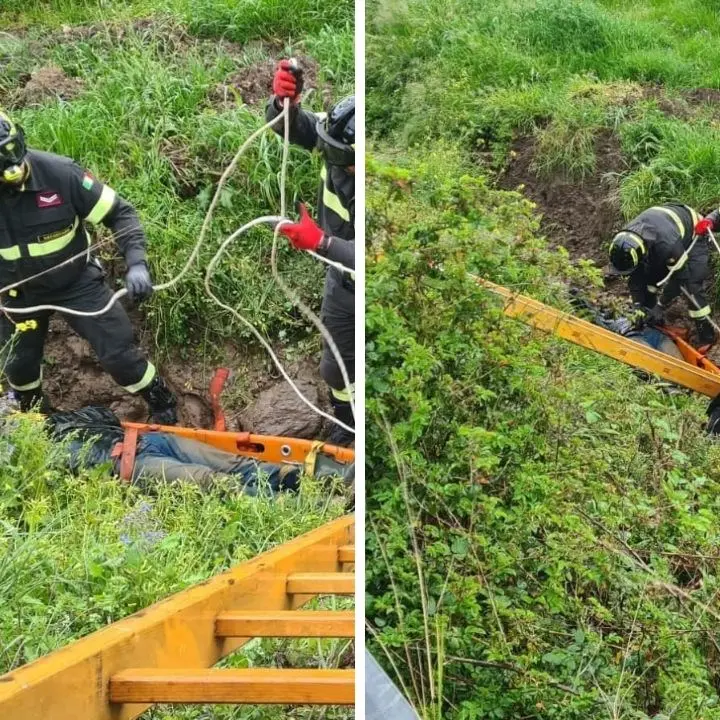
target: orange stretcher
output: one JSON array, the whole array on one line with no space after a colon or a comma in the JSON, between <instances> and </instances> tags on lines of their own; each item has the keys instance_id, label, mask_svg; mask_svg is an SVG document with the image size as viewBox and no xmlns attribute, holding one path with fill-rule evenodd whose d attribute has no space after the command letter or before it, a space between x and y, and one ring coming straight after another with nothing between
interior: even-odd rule
<instances>
[{"instance_id":1,"label":"orange stretcher","mask_svg":"<svg viewBox=\"0 0 720 720\"><path fill-rule=\"evenodd\" d=\"M354 461L354 449L326 444L313 440L225 431L225 418L220 402L222 388L229 375L227 369L219 368L210 385L210 392L215 419L215 430L127 422L121 423L125 429L125 437L116 454L120 459L120 477L128 481L132 475L138 436L144 433L160 431L204 443L226 452L251 458L268 463L284 463L305 464L311 454L320 452L343 464L348 464Z\"/></svg>"}]
</instances>

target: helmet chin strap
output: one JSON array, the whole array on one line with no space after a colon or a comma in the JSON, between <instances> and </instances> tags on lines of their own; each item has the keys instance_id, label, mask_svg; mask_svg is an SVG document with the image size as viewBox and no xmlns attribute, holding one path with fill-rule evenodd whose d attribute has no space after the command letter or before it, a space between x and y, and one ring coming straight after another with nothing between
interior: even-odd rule
<instances>
[{"instance_id":1,"label":"helmet chin strap","mask_svg":"<svg viewBox=\"0 0 720 720\"><path fill-rule=\"evenodd\" d=\"M27 170L26 164L24 162L18 165L13 165L5 169L2 174L2 181L9 184L19 184L25 178Z\"/></svg>"}]
</instances>

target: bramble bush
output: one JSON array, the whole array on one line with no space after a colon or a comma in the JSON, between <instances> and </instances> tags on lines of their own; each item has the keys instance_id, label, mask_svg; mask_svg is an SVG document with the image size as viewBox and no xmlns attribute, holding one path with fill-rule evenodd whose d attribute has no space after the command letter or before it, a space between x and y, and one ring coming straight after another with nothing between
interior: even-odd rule
<instances>
[{"instance_id":1,"label":"bramble bush","mask_svg":"<svg viewBox=\"0 0 720 720\"><path fill-rule=\"evenodd\" d=\"M536 332L502 315L500 303L468 274L474 273L566 309L566 284L596 283L592 270L571 267L564 253L547 251L530 203L517 194L494 190L484 177L467 173L457 151L443 147L406 162L372 159L368 162L367 365L367 612L370 646L426 718L453 720L536 718L589 719L598 718L719 718L720 658L716 642L720 500L719 449L703 435L703 402L686 395L667 396L616 362Z\"/></svg>"}]
</instances>

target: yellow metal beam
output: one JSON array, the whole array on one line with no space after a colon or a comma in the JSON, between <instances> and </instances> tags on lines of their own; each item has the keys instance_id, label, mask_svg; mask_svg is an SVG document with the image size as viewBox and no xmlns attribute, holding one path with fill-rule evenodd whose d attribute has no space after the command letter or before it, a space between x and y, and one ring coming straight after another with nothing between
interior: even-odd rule
<instances>
[{"instance_id":1,"label":"yellow metal beam","mask_svg":"<svg viewBox=\"0 0 720 720\"><path fill-rule=\"evenodd\" d=\"M132 720L147 709L147 704L111 705L109 694L110 678L123 671L135 668L178 669L206 669L247 642L247 638L218 638L215 634L215 620L222 612L245 610L294 610L309 600L311 595L294 596L287 590L288 578L298 573L336 573L342 569L338 548L353 542L354 517L345 516L320 528L116 623L32 663L0 677L0 718L22 720Z\"/></svg>"},{"instance_id":2,"label":"yellow metal beam","mask_svg":"<svg viewBox=\"0 0 720 720\"><path fill-rule=\"evenodd\" d=\"M264 611L244 612L233 611L220 614L216 619L215 632L218 637L283 637L306 638L312 637L329 638L354 638L354 611L293 611L283 610L268 612Z\"/></svg>"},{"instance_id":3,"label":"yellow metal beam","mask_svg":"<svg viewBox=\"0 0 720 720\"><path fill-rule=\"evenodd\" d=\"M504 314L518 319L533 327L555 335L576 344L627 364L713 398L720 393L720 376L660 352L593 324L548 306L534 299L514 293L508 289L475 276L477 282L503 299L505 303Z\"/></svg>"},{"instance_id":4,"label":"yellow metal beam","mask_svg":"<svg viewBox=\"0 0 720 720\"><path fill-rule=\"evenodd\" d=\"M124 671L113 676L110 685L111 700L116 703L166 703L279 704L352 705L354 701L354 670L312 669L249 669L163 670L142 668Z\"/></svg>"}]
</instances>

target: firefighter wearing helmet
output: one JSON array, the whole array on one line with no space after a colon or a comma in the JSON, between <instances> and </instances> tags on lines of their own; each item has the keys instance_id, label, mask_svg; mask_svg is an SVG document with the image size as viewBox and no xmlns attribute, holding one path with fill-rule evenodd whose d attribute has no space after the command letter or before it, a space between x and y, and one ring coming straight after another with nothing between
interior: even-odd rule
<instances>
[{"instance_id":1,"label":"firefighter wearing helmet","mask_svg":"<svg viewBox=\"0 0 720 720\"><path fill-rule=\"evenodd\" d=\"M709 248L705 236L717 221L718 211L701 220L696 211L686 205L670 203L648 209L629 222L623 230L615 235L610 246L610 264L616 272L629 277L629 287L632 298L643 314L645 322L651 325L663 325L665 308L684 291L689 317L694 321L698 347L708 347L716 342L716 333L709 319L711 312L704 287L709 275Z\"/></svg>"},{"instance_id":2,"label":"firefighter wearing helmet","mask_svg":"<svg viewBox=\"0 0 720 720\"><path fill-rule=\"evenodd\" d=\"M110 229L127 265L125 283L130 300L141 301L151 295L153 287L146 262L145 237L135 210L113 190L68 158L27 148L23 131L7 114L0 112L0 287L5 289L0 298L6 311L0 315L0 344L3 354L3 370L24 411L35 407L46 413L50 408L42 390L42 361L51 312L13 313L12 308L52 305L89 313L103 308L113 296L102 268L91 252L88 226L101 223ZM141 395L148 403L150 417L155 422L173 425L176 421L176 400L152 364L143 355L135 343L131 323L123 307L117 302L104 314L86 317L63 313L63 318L74 331L89 342L104 369L129 393Z\"/></svg>"},{"instance_id":3,"label":"firefighter wearing helmet","mask_svg":"<svg viewBox=\"0 0 720 720\"><path fill-rule=\"evenodd\" d=\"M290 99L290 141L309 150L320 150L324 159L317 201L317 222L311 218L304 206L300 206L300 222L283 225L280 230L297 249L313 251L354 270L354 252L355 152L355 96L346 97L335 104L327 115L317 115L300 107L303 78L302 70L289 60L282 60L273 79L273 96L269 101L266 113L269 122L282 111L284 98ZM333 339L347 368L350 381L354 383L355 348L354 275L332 266L327 270L321 316ZM348 426L354 426L350 395L344 383L340 369L326 343L320 366L321 375L330 388L330 397L335 417ZM353 441L352 435L338 426L334 426L327 441L345 446ZM284 129L282 121L273 127L282 136Z\"/></svg>"}]
</instances>

